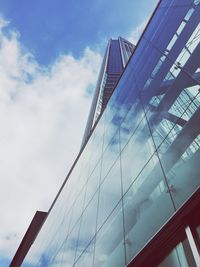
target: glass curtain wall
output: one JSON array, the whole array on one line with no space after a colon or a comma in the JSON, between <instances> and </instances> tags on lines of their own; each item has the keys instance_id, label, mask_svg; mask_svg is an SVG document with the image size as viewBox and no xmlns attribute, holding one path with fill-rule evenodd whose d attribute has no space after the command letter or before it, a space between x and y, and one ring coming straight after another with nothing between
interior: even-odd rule
<instances>
[{"instance_id":1,"label":"glass curtain wall","mask_svg":"<svg viewBox=\"0 0 200 267\"><path fill-rule=\"evenodd\" d=\"M22 266L27 267L35 266L40 267L48 266L65 267L69 266L122 267L129 263L165 223L199 187L200 183L199 149L200 143L200 111L199 107L200 99L200 1L194 0L162 0L159 4L154 15L136 47L132 57L127 66L106 108L94 130L87 144L70 173L64 186L49 214L44 225L28 254ZM177 252L182 255L182 248L184 244L180 244L172 253L171 260ZM159 266L166 266L164 262Z\"/></svg>"}]
</instances>

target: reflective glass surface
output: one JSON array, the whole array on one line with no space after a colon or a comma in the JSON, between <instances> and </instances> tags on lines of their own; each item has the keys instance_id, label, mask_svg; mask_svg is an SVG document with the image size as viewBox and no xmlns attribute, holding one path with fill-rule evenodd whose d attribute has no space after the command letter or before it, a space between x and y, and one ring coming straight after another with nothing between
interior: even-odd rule
<instances>
[{"instance_id":1,"label":"reflective glass surface","mask_svg":"<svg viewBox=\"0 0 200 267\"><path fill-rule=\"evenodd\" d=\"M200 16L200 1L194 0L162 0L159 4L155 13L141 38L104 111L87 143L70 172L58 197L51 209L47 218L24 261L23 267L41 266L39 267L57 266L106 267L104 266L122 267L138 254L145 245L162 227L177 210L186 202L199 187L200 183L200 167L199 163L200 151ZM188 244L180 244L160 266L181 266L192 266L185 255ZM181 264L177 262L178 254ZM111 64L113 68L117 67Z\"/></svg>"},{"instance_id":2,"label":"reflective glass surface","mask_svg":"<svg viewBox=\"0 0 200 267\"><path fill-rule=\"evenodd\" d=\"M122 207L122 203L119 203L111 212L109 216L99 230L97 234L96 241L94 259L94 266L98 267L103 266L109 267L110 266L120 267L125 265L125 256L124 239L123 216Z\"/></svg>"}]
</instances>

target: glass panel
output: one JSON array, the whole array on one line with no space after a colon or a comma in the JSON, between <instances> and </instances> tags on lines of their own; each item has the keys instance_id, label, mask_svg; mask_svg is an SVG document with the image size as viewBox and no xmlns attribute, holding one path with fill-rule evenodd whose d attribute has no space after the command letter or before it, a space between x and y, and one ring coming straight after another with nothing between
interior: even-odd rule
<instances>
[{"instance_id":1,"label":"glass panel","mask_svg":"<svg viewBox=\"0 0 200 267\"><path fill-rule=\"evenodd\" d=\"M200 104L200 86L198 85L193 85L195 86L188 87L184 89L183 90L178 97L169 110L170 113L174 115L187 121L188 121L197 109L199 108Z\"/></svg>"},{"instance_id":2,"label":"glass panel","mask_svg":"<svg viewBox=\"0 0 200 267\"><path fill-rule=\"evenodd\" d=\"M191 119L194 114L198 109L200 105L199 98L199 86L195 85L195 81L187 75L182 71L178 78L172 83L170 82L166 89L165 95L161 99L159 103L156 107L146 106L146 114L151 131L156 147L158 151L162 156L170 146L181 132L186 123ZM160 89L163 93L163 88L161 85ZM152 105L152 98L150 102ZM144 99L145 102L145 96Z\"/></svg>"},{"instance_id":3,"label":"glass panel","mask_svg":"<svg viewBox=\"0 0 200 267\"><path fill-rule=\"evenodd\" d=\"M88 245L94 237L96 230L97 213L98 195L98 191L92 199L90 203L84 211L81 219L81 223L80 230L77 247L76 254L76 259L79 257L82 252Z\"/></svg>"},{"instance_id":4,"label":"glass panel","mask_svg":"<svg viewBox=\"0 0 200 267\"><path fill-rule=\"evenodd\" d=\"M142 170L143 168L150 158L154 151L154 147L152 141L152 139L148 130L145 119L142 119L135 128L132 133L132 136L124 146L123 142L126 141L126 140L124 136L126 134L122 133L120 136L122 135L121 141L123 149L122 148L121 156L122 172L123 192L125 193L131 184Z\"/></svg>"},{"instance_id":5,"label":"glass panel","mask_svg":"<svg viewBox=\"0 0 200 267\"><path fill-rule=\"evenodd\" d=\"M91 174L98 163L101 157L102 151L104 132L104 121L102 117L101 119L95 128L94 132L93 133L88 142L86 147L89 151L90 152L88 158L88 175L92 175Z\"/></svg>"},{"instance_id":6,"label":"glass panel","mask_svg":"<svg viewBox=\"0 0 200 267\"><path fill-rule=\"evenodd\" d=\"M191 138L186 132L185 137L182 132L176 139L167 151L161 158L162 164L167 177L167 179L173 200L177 208L181 206L192 194L194 192L199 188L200 182L199 175L200 177L200 168L199 163L200 151L199 146L200 148L200 135L192 142ZM190 131L190 135L193 130Z\"/></svg>"},{"instance_id":7,"label":"glass panel","mask_svg":"<svg viewBox=\"0 0 200 267\"><path fill-rule=\"evenodd\" d=\"M119 141L119 131L118 129L110 141L108 145L106 150L104 152L102 158L102 165L101 176L101 180L103 180L109 171L112 167L119 156L120 152Z\"/></svg>"},{"instance_id":8,"label":"glass panel","mask_svg":"<svg viewBox=\"0 0 200 267\"><path fill-rule=\"evenodd\" d=\"M75 267L91 267L93 266L93 262L94 246L94 240L84 251L83 253L78 259L74 266Z\"/></svg>"},{"instance_id":9,"label":"glass panel","mask_svg":"<svg viewBox=\"0 0 200 267\"><path fill-rule=\"evenodd\" d=\"M121 187L121 177L120 166L120 162L118 159L117 161L107 175L100 188L99 206L98 221L98 228L103 224L112 211L117 205L122 196Z\"/></svg>"},{"instance_id":10,"label":"glass panel","mask_svg":"<svg viewBox=\"0 0 200 267\"><path fill-rule=\"evenodd\" d=\"M62 219L61 223L57 225L57 230L55 233L55 235L51 236L51 238L49 242L46 244L48 244L46 251L49 255L49 260L52 261L55 257L56 256L56 258L60 257L61 253L60 251L62 247L62 245L66 239L68 235L69 231L69 227L71 219L72 209L68 212L67 217L68 218L67 220L62 217ZM59 256L58 256L55 255L59 254ZM45 241L47 242L47 240ZM56 221L56 218L55 219ZM55 229L54 230L55 232Z\"/></svg>"},{"instance_id":11,"label":"glass panel","mask_svg":"<svg viewBox=\"0 0 200 267\"><path fill-rule=\"evenodd\" d=\"M192 53L195 49L199 43L200 38L199 34L200 30L200 23L199 23L191 35L189 39L185 45L185 46L181 52L178 58L177 57L177 62L178 62L183 66L187 60L187 57L191 56Z\"/></svg>"},{"instance_id":12,"label":"glass panel","mask_svg":"<svg viewBox=\"0 0 200 267\"><path fill-rule=\"evenodd\" d=\"M110 266L119 267L123 267L125 266L125 262L124 239L123 222L122 207L122 203L120 202L119 204L112 213L98 233L97 236L95 250L94 266L97 267L112 267Z\"/></svg>"},{"instance_id":13,"label":"glass panel","mask_svg":"<svg viewBox=\"0 0 200 267\"><path fill-rule=\"evenodd\" d=\"M142 119L144 119L144 114L142 111L141 113L140 102L138 101L134 103L124 118L120 127L120 146L122 151L124 147L132 136L134 135L137 130L138 132L138 127L141 127Z\"/></svg>"},{"instance_id":14,"label":"glass panel","mask_svg":"<svg viewBox=\"0 0 200 267\"><path fill-rule=\"evenodd\" d=\"M62 261L62 265L60 265L61 267L68 266L70 266L69 267L73 265L75 259L75 255L77 247L78 233L79 233L80 225L81 220L79 220L72 230L68 237L65 241L61 249L60 250L60 256Z\"/></svg>"},{"instance_id":15,"label":"glass panel","mask_svg":"<svg viewBox=\"0 0 200 267\"><path fill-rule=\"evenodd\" d=\"M85 186L82 192L80 192L80 194L75 201L73 207L73 209L71 217L69 231L71 231L71 230L74 226L78 220L80 218L83 211L84 202L85 196L85 192L86 188Z\"/></svg>"},{"instance_id":16,"label":"glass panel","mask_svg":"<svg viewBox=\"0 0 200 267\"><path fill-rule=\"evenodd\" d=\"M135 179L127 192L124 196L123 201L124 205L125 235L125 239L127 258L129 262L142 248L157 232L161 227L170 217L174 211L174 209L171 198L166 186L162 170L157 157L155 153L151 158L151 159Z\"/></svg>"},{"instance_id":17,"label":"glass panel","mask_svg":"<svg viewBox=\"0 0 200 267\"><path fill-rule=\"evenodd\" d=\"M101 160L97 165L96 167L89 178L89 179L87 183L87 187L86 191L85 200L84 206L86 207L91 200L91 199L97 191L99 187L100 180L101 164Z\"/></svg>"}]
</instances>

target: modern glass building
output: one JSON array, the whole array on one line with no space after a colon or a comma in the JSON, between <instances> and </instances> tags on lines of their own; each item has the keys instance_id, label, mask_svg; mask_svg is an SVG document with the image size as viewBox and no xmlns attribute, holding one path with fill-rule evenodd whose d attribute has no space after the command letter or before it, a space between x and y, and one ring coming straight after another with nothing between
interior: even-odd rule
<instances>
[{"instance_id":1,"label":"modern glass building","mask_svg":"<svg viewBox=\"0 0 200 267\"><path fill-rule=\"evenodd\" d=\"M106 106L108 101L111 96L122 73L129 59L133 52L135 46L132 43L120 37L116 40L110 39L108 43L106 51L101 68L98 79L91 107L86 126L85 132L83 137L82 146L83 146L89 137L92 130L99 117L104 110Z\"/></svg>"},{"instance_id":2,"label":"modern glass building","mask_svg":"<svg viewBox=\"0 0 200 267\"><path fill-rule=\"evenodd\" d=\"M109 47L119 46L119 40L110 41L106 54L98 83L105 86L96 89L95 104L92 108L92 114L89 119L90 125L83 142L83 146L65 181L49 211L48 215L40 231L32 245L22 265L24 267L72 267L156 267L196 267L200 265L200 107L200 0L161 0L158 5L129 60L124 62L119 74L114 83L109 97L102 98L104 90L98 89L107 87L105 80L108 58L115 60L115 55L109 54ZM98 106L106 99L99 113ZM110 68L119 68L118 63Z\"/></svg>"}]
</instances>

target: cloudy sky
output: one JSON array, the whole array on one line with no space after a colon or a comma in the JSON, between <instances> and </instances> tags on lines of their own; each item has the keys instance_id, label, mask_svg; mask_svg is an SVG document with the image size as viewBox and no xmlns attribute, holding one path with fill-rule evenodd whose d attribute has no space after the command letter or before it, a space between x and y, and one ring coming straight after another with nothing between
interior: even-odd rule
<instances>
[{"instance_id":1,"label":"cloudy sky","mask_svg":"<svg viewBox=\"0 0 200 267\"><path fill-rule=\"evenodd\" d=\"M102 57L107 41L110 37L122 36L136 43L158 0L117 0L113 1L103 0L20 0L0 0L0 153L0 267L8 266L36 210L42 210L47 211L70 168L79 150L93 92Z\"/></svg>"}]
</instances>

